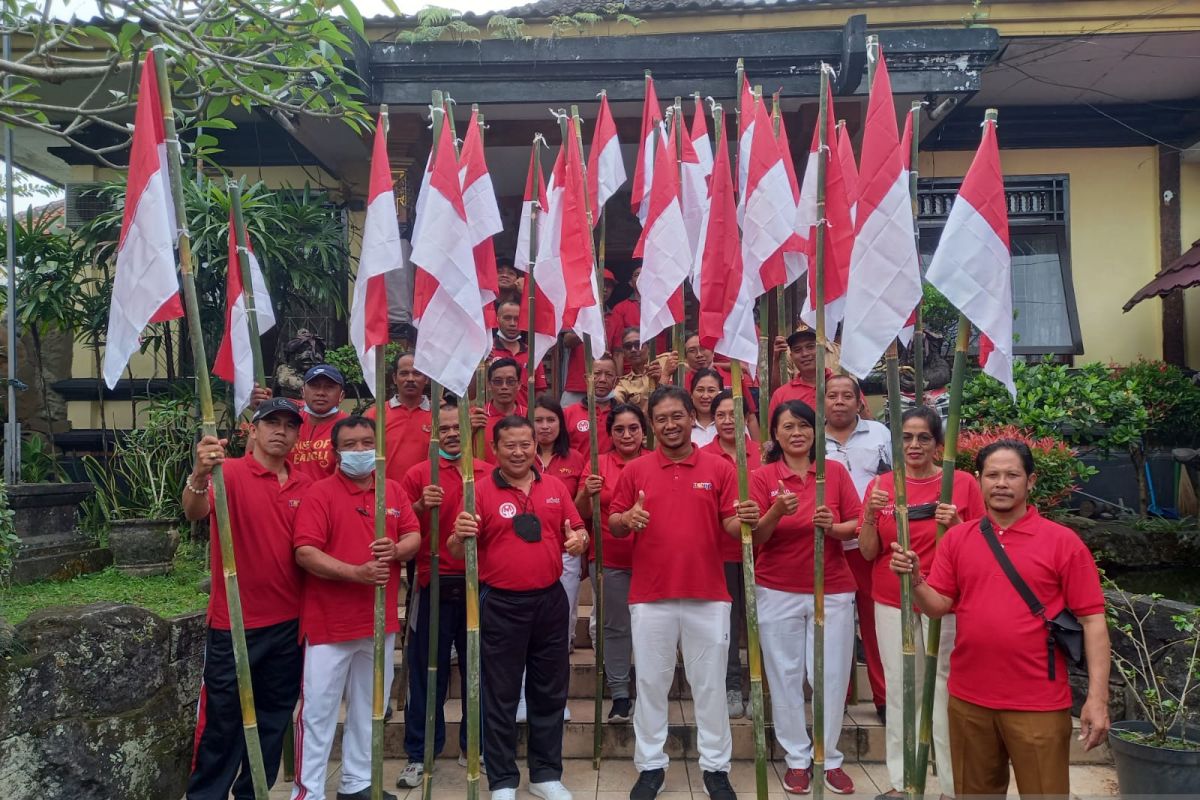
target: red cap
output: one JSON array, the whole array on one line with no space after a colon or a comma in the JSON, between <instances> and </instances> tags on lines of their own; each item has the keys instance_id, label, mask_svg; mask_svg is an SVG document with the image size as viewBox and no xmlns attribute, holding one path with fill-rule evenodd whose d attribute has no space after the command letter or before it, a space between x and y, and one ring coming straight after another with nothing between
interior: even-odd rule
<instances>
[{"instance_id":1,"label":"red cap","mask_svg":"<svg viewBox=\"0 0 1200 800\"><path fill-rule=\"evenodd\" d=\"M610 280L615 283L617 280L614 274L608 269L604 269L603 274L603 280Z\"/></svg>"}]
</instances>

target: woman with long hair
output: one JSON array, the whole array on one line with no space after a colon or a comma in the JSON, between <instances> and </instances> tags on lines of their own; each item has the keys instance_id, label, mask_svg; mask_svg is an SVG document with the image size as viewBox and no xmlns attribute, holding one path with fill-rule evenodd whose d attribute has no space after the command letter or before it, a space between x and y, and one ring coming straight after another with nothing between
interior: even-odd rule
<instances>
[{"instance_id":1,"label":"woman with long hair","mask_svg":"<svg viewBox=\"0 0 1200 800\"><path fill-rule=\"evenodd\" d=\"M770 432L771 446L764 465L751 476L750 495L764 512L754 533L756 548L756 594L762 651L771 693L776 739L786 755L785 789L791 793L807 793L811 789L813 746L805 727L804 682L816 680L812 670L815 631L814 560L817 528L824 537L825 626L824 709L825 776L816 776L832 793L847 794L854 792L853 780L842 770L843 755L837 746L842 724L854 644L854 580L840 543L855 536L861 509L860 497L846 468L832 460L825 463L825 503L816 506L815 416L811 406L793 399L778 404L771 416Z\"/></svg>"},{"instance_id":2,"label":"woman with long hair","mask_svg":"<svg viewBox=\"0 0 1200 800\"><path fill-rule=\"evenodd\" d=\"M712 401L724 388L724 382L719 372L709 368L694 370L690 380L689 389L695 410L691 439L692 444L698 448L703 447L715 439L717 435L712 406Z\"/></svg>"},{"instance_id":3,"label":"woman with long hair","mask_svg":"<svg viewBox=\"0 0 1200 800\"><path fill-rule=\"evenodd\" d=\"M903 747L901 625L901 600L899 578L888 566L892 543L897 541L894 472L877 476L868 487L858 535L861 555L873 564L872 596L875 606L876 632L887 687L886 758L892 788L884 797L903 796ZM983 496L975 478L967 472L955 470L951 504L940 503L943 432L940 415L928 406L918 406L902 413L902 436L911 549L919 554L923 574L927 574L934 561L939 523L946 528L984 516ZM933 744L940 784L945 790L953 787L952 763L950 759L947 685L950 657L955 637L955 616L946 614L942 621L932 722ZM916 649L922 655L928 619L915 610L918 621ZM924 660L918 656L915 680L919 687L923 683ZM943 799L952 793L944 790Z\"/></svg>"},{"instance_id":4,"label":"woman with long hair","mask_svg":"<svg viewBox=\"0 0 1200 800\"><path fill-rule=\"evenodd\" d=\"M586 522L592 519L593 503L599 502L603 550L604 604L604 669L613 704L607 718L611 722L622 722L631 720L630 669L632 658L632 644L628 598L631 574L633 539L612 537L609 528L609 505L618 479L627 465L647 452L645 445L648 423L640 406L633 404L619 404L613 408L606 424L613 443L613 450L599 456L597 473L591 473L590 465L586 465L576 498L576 506ZM595 547L593 543L589 557L593 563L592 580L595 587Z\"/></svg>"}]
</instances>

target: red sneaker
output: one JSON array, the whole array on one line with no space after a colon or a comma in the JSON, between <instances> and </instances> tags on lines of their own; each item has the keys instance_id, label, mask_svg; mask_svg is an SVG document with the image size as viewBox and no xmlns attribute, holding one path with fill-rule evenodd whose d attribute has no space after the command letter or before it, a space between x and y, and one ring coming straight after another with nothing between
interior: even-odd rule
<instances>
[{"instance_id":1,"label":"red sneaker","mask_svg":"<svg viewBox=\"0 0 1200 800\"><path fill-rule=\"evenodd\" d=\"M854 784L850 777L840 768L837 768L824 771L824 783L826 788L835 793L840 794L852 794L855 790Z\"/></svg>"},{"instance_id":2,"label":"red sneaker","mask_svg":"<svg viewBox=\"0 0 1200 800\"><path fill-rule=\"evenodd\" d=\"M806 794L810 793L811 787L811 768L804 769L788 769L785 774L783 782L786 792L793 794Z\"/></svg>"}]
</instances>

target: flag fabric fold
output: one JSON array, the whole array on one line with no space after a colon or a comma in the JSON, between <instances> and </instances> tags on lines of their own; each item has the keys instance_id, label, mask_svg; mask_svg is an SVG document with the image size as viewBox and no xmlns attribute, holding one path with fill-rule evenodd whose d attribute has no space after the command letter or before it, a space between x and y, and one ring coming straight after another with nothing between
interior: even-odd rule
<instances>
[{"instance_id":1,"label":"flag fabric fold","mask_svg":"<svg viewBox=\"0 0 1200 800\"><path fill-rule=\"evenodd\" d=\"M763 269L764 274L768 276L767 283L783 286L788 286L805 274L808 264L806 239L794 230L781 249L772 255ZM794 217L794 209L799 204L800 189L794 166L785 122L781 113L778 122L778 131L776 137L776 145L784 166L792 196ZM772 119L773 127L776 120Z\"/></svg>"},{"instance_id":2,"label":"flag fabric fold","mask_svg":"<svg viewBox=\"0 0 1200 800\"><path fill-rule=\"evenodd\" d=\"M842 122L837 125L838 135L837 147L843 178L846 188L846 194L850 207L851 220L854 222L860 189L860 181L859 170L855 160L853 148L847 125Z\"/></svg>"},{"instance_id":3,"label":"flag fabric fold","mask_svg":"<svg viewBox=\"0 0 1200 800\"><path fill-rule=\"evenodd\" d=\"M465 208L486 326L490 329L497 327L494 304L499 292L495 251L492 237L504 230L493 186L484 155L483 139L479 130L478 113L473 111L460 156L460 177L464 208Z\"/></svg>"},{"instance_id":4,"label":"flag fabric fold","mask_svg":"<svg viewBox=\"0 0 1200 800\"><path fill-rule=\"evenodd\" d=\"M756 103L748 78L744 75L739 99L738 130L738 159L737 163L738 193L738 206L739 218L744 212L745 197L749 173L750 156L752 151L756 113L756 106L762 102Z\"/></svg>"},{"instance_id":5,"label":"flag fabric fold","mask_svg":"<svg viewBox=\"0 0 1200 800\"><path fill-rule=\"evenodd\" d=\"M679 191L680 205L687 234L688 250L687 254L689 262L699 246L700 230L708 201L708 181L712 167L711 163L705 166L690 135L682 135L681 141L679 170L680 174ZM673 132L672 141L676 138Z\"/></svg>"},{"instance_id":6,"label":"flag fabric fold","mask_svg":"<svg viewBox=\"0 0 1200 800\"><path fill-rule=\"evenodd\" d=\"M937 248L925 277L934 286L981 331L979 357L983 371L1000 381L1015 399L1016 393L1012 375L1013 347L1013 317L1011 259L1006 199L994 121L986 120L980 146L950 211Z\"/></svg>"},{"instance_id":7,"label":"flag fabric fold","mask_svg":"<svg viewBox=\"0 0 1200 800\"><path fill-rule=\"evenodd\" d=\"M661 131L662 117L652 78L647 78L641 123L639 146L631 191L631 205L643 226L648 214L652 179L656 157L654 139L656 129Z\"/></svg>"},{"instance_id":8,"label":"flag fabric fold","mask_svg":"<svg viewBox=\"0 0 1200 800\"><path fill-rule=\"evenodd\" d=\"M621 154L616 126L611 114L606 94L602 93L590 150L587 175L589 206L592 212L592 221L593 227L598 224L602 210L607 202L625 182L627 178Z\"/></svg>"},{"instance_id":9,"label":"flag fabric fold","mask_svg":"<svg viewBox=\"0 0 1200 800\"><path fill-rule=\"evenodd\" d=\"M690 131L690 139L706 178L712 174L714 163L713 143L709 135L703 102L698 94L695 98L695 110L692 125Z\"/></svg>"},{"instance_id":10,"label":"flag fabric fold","mask_svg":"<svg viewBox=\"0 0 1200 800\"><path fill-rule=\"evenodd\" d=\"M692 269L692 248L688 246L689 236L680 202L680 186L675 164L676 132L683 126L675 126L666 145L660 140L654 171L648 213L636 251L643 259L637 287L640 297L640 341L649 341L670 326L682 321L682 296L679 290Z\"/></svg>"},{"instance_id":11,"label":"flag fabric fold","mask_svg":"<svg viewBox=\"0 0 1200 800\"><path fill-rule=\"evenodd\" d=\"M746 272L752 276L752 293L754 297L785 283L787 277L781 251L795 233L796 206L788 180L786 168L773 135L770 120L762 102L752 105L754 118L751 124L752 139L750 143L746 186L739 212L742 218L742 259Z\"/></svg>"},{"instance_id":12,"label":"flag fabric fold","mask_svg":"<svg viewBox=\"0 0 1200 800\"><path fill-rule=\"evenodd\" d=\"M133 354L140 350L140 336L148 324L181 318L184 312L180 296L174 251L177 230L166 157L166 137L153 53L148 53L143 61L132 141L122 226L118 244L103 363L103 376L109 389L115 386Z\"/></svg>"},{"instance_id":13,"label":"flag fabric fold","mask_svg":"<svg viewBox=\"0 0 1200 800\"><path fill-rule=\"evenodd\" d=\"M861 184L857 204L856 235L853 245L846 297L842 339L841 366L861 379L870 373L888 345L900 335L910 314L921 298L921 276L913 232L913 220L906 172L901 155L891 86L886 65L881 54L874 76L863 137Z\"/></svg>"},{"instance_id":14,"label":"flag fabric fold","mask_svg":"<svg viewBox=\"0 0 1200 800\"><path fill-rule=\"evenodd\" d=\"M535 195L533 185L535 162L539 148L535 146L531 149L531 153L520 217L513 261L515 268L523 272L529 271L536 260L536 253L530 254L530 225L531 211ZM537 195L539 207L539 218L543 219L548 209L546 180L543 170L539 168L536 171L538 175ZM542 233L542 223L539 223L539 238Z\"/></svg>"},{"instance_id":15,"label":"flag fabric fold","mask_svg":"<svg viewBox=\"0 0 1200 800\"><path fill-rule=\"evenodd\" d=\"M228 248L228 262L226 290L225 332L217 351L212 374L234 385L234 414L240 416L249 404L255 381L252 345L249 317L236 237L234 218L231 210L229 225ZM274 327L276 321L265 279L253 251L247 234L247 253L251 278L256 321L260 336Z\"/></svg>"}]
</instances>

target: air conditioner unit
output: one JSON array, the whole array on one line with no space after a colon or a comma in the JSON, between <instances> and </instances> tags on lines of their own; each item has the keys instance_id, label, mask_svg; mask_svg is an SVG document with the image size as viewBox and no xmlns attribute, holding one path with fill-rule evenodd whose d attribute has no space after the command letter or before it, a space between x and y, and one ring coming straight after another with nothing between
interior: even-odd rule
<instances>
[{"instance_id":1,"label":"air conditioner unit","mask_svg":"<svg viewBox=\"0 0 1200 800\"><path fill-rule=\"evenodd\" d=\"M104 195L97 191L107 186L102 182L66 183L65 190L65 205L64 224L69 229L77 229L104 213L115 210L115 205L110 197Z\"/></svg>"}]
</instances>

